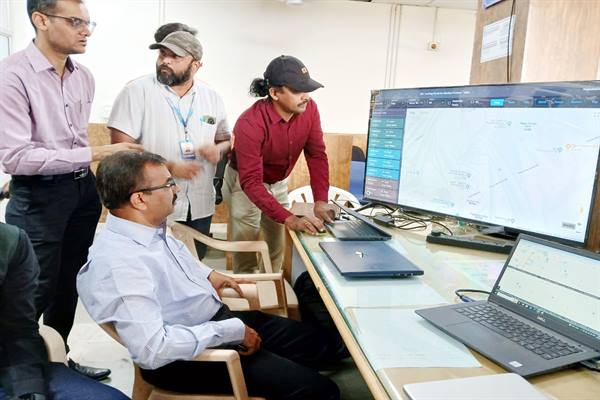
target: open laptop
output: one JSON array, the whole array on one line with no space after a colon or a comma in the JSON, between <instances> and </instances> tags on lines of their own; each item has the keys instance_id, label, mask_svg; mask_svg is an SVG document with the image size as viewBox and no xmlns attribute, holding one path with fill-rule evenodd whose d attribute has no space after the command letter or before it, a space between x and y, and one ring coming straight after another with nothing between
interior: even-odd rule
<instances>
[{"instance_id":1,"label":"open laptop","mask_svg":"<svg viewBox=\"0 0 600 400\"><path fill-rule=\"evenodd\" d=\"M552 371L581 361L600 356L600 255L526 235L520 235L499 276L487 301L481 301L417 310L416 313L453 337L499 364L506 369L522 376L532 376Z\"/></svg>"},{"instance_id":2,"label":"open laptop","mask_svg":"<svg viewBox=\"0 0 600 400\"><path fill-rule=\"evenodd\" d=\"M344 213L354 218L350 220L337 220L332 223L325 223L326 229L340 241L383 241L391 239L392 235L380 228L374 223L370 221L367 217L349 208L345 207L339 203L334 201L333 203Z\"/></svg>"},{"instance_id":3,"label":"open laptop","mask_svg":"<svg viewBox=\"0 0 600 400\"><path fill-rule=\"evenodd\" d=\"M394 249L382 242L366 241L347 241L345 242L320 242L319 245L341 274L346 277L359 278L404 277L418 275L423 275L423 271Z\"/></svg>"}]
</instances>

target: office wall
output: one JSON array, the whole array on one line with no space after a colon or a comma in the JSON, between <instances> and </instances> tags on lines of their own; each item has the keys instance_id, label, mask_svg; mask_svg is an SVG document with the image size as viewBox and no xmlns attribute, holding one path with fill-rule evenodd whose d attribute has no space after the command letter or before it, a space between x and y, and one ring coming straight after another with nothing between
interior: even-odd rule
<instances>
[{"instance_id":1,"label":"office wall","mask_svg":"<svg viewBox=\"0 0 600 400\"><path fill-rule=\"evenodd\" d=\"M196 77L210 83L223 97L232 123L254 100L246 94L250 80L261 75L270 59L284 53L295 55L304 61L314 77L326 86L313 94L320 107L325 132L366 133L370 90L384 87L390 40L390 16L395 6L400 15L396 42L398 57L395 67L395 79L389 86L404 87L461 84L468 84L475 20L475 11L439 8L436 21L435 38L441 44L436 52L427 51L427 44L433 37L435 8L343 1L310 1L301 6L290 6L275 0L87 0L92 19L99 23L85 54L76 57L93 71L97 84L96 95L91 118L91 122L105 122L114 98L125 83L134 78L154 71L155 52L148 50L154 29L163 22L181 21L198 28L200 39L205 49L204 66ZM11 17L14 51L25 47L34 35L26 15L24 0L8 0L11 4Z\"/></svg>"}]
</instances>

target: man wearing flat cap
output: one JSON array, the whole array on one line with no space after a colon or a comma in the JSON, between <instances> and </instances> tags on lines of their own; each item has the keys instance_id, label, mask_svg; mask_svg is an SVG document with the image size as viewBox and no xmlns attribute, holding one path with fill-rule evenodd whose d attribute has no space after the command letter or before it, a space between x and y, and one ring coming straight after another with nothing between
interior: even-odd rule
<instances>
[{"instance_id":1,"label":"man wearing flat cap","mask_svg":"<svg viewBox=\"0 0 600 400\"><path fill-rule=\"evenodd\" d=\"M147 151L162 155L168 161L166 165L180 188L179 200L171 219L182 222L205 234L209 233L212 216L215 210L215 192L213 187L216 165L223 155L229 152L231 134L227 121L224 105L220 96L205 83L193 79L202 65L203 48L197 38L189 31L176 31L169 34L160 41L148 47L159 50L155 75L148 75L134 80L126 85L114 103L108 123L113 143L124 142L141 143ZM202 260L206 247L197 244L198 257Z\"/></svg>"},{"instance_id":2,"label":"man wearing flat cap","mask_svg":"<svg viewBox=\"0 0 600 400\"><path fill-rule=\"evenodd\" d=\"M309 93L323 86L311 78L305 65L295 57L283 55L270 62L262 78L253 79L249 92L256 97L262 97L240 116L234 128L234 146L224 179L223 195L230 206L232 240L256 240L261 229L268 244L272 263L276 270L282 266L284 248L284 227L313 234L323 229L323 221L331 222L334 216L333 207L327 203L329 186L328 163L318 109L315 102L310 98ZM287 179L302 152L305 156L310 174L311 186L315 202L314 217L296 217L288 209ZM244 273L251 272L258 265L254 254L234 253L234 272Z\"/></svg>"}]
</instances>

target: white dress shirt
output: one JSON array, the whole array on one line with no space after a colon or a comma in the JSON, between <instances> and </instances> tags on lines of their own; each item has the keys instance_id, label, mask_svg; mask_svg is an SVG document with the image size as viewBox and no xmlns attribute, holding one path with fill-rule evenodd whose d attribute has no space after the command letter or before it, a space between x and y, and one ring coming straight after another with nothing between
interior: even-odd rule
<instances>
[{"instance_id":1,"label":"white dress shirt","mask_svg":"<svg viewBox=\"0 0 600 400\"><path fill-rule=\"evenodd\" d=\"M242 321L236 318L220 321L210 321L222 304L217 293L207 278L212 270L194 258L183 243L165 234L166 227L153 228L122 219L109 214L104 228L89 251L88 261L79 272L77 279L77 288L82 302L93 319L98 323L113 323L120 337L130 353L134 362L145 369L155 369L176 360L190 360L207 348L227 344L240 343L244 337L245 327Z\"/></svg>"},{"instance_id":2,"label":"white dress shirt","mask_svg":"<svg viewBox=\"0 0 600 400\"><path fill-rule=\"evenodd\" d=\"M180 142L186 139L184 127L171 105L179 109L185 121L191 106L193 110L188 123L189 140L193 142L194 148L231 139L231 132L227 122L224 104L220 96L205 83L197 81L181 99L169 86L159 83L154 75L147 75L128 83L115 100L107 126L121 131L142 144L146 150L158 154L173 162L183 162L180 146ZM200 174L191 180L176 179L180 188L179 199L170 220L186 220L188 209L191 205L191 219L205 218L215 213L215 194L212 181L217 167L206 160L198 158L202 166Z\"/></svg>"}]
</instances>

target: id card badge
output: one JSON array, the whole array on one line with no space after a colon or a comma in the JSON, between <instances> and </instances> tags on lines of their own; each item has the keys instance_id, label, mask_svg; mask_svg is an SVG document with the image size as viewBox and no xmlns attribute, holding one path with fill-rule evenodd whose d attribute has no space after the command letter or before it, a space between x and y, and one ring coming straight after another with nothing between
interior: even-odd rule
<instances>
[{"instance_id":1,"label":"id card badge","mask_svg":"<svg viewBox=\"0 0 600 400\"><path fill-rule=\"evenodd\" d=\"M183 140L179 142L179 143L182 159L187 160L195 160L196 158L196 154L195 154L193 142L189 140Z\"/></svg>"}]
</instances>

